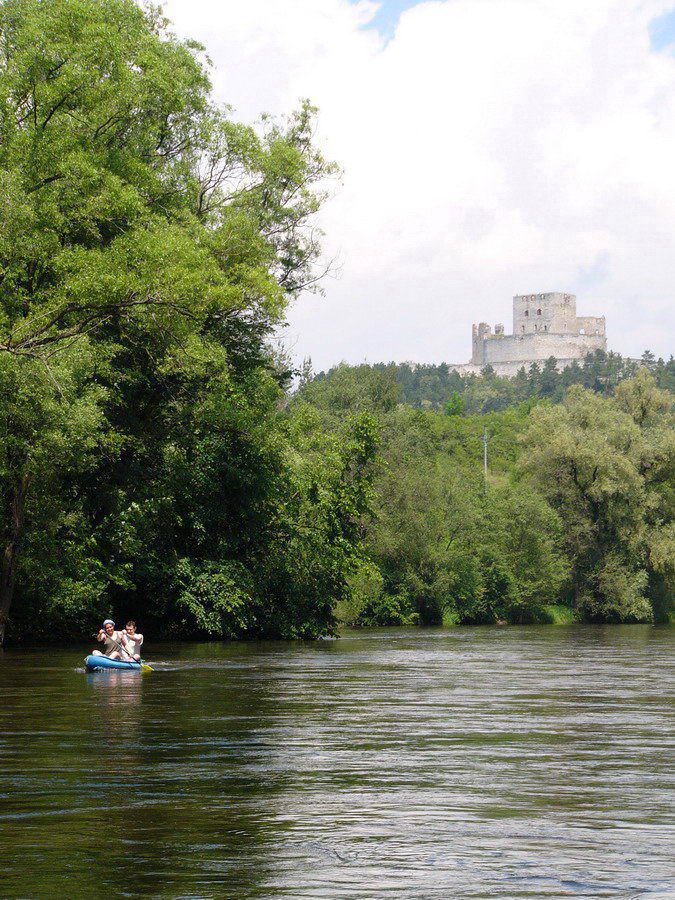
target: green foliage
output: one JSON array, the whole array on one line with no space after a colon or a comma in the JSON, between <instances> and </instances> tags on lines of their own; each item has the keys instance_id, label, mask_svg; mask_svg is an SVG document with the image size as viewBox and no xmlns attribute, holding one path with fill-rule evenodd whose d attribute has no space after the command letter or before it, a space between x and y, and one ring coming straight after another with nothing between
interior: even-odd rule
<instances>
[{"instance_id":1,"label":"green foliage","mask_svg":"<svg viewBox=\"0 0 675 900\"><path fill-rule=\"evenodd\" d=\"M384 591L378 594L370 596L364 604L354 624L364 627L385 626L407 626L420 624L418 614L413 610L409 596L403 591L398 594L391 594Z\"/></svg>"},{"instance_id":2,"label":"green foliage","mask_svg":"<svg viewBox=\"0 0 675 900\"><path fill-rule=\"evenodd\" d=\"M538 624L570 625L578 621L578 617L575 611L568 606L560 604L544 604L541 608L535 621Z\"/></svg>"},{"instance_id":3,"label":"green foliage","mask_svg":"<svg viewBox=\"0 0 675 900\"><path fill-rule=\"evenodd\" d=\"M384 580L382 574L373 562L364 558L358 558L348 579L348 590L342 600L336 604L335 613L338 624L355 625L359 623L362 612L367 604L378 603L383 593Z\"/></svg>"},{"instance_id":4,"label":"green foliage","mask_svg":"<svg viewBox=\"0 0 675 900\"><path fill-rule=\"evenodd\" d=\"M458 391L453 391L448 400L444 405L444 409L447 415L454 416L462 415L465 411L466 407L465 403Z\"/></svg>"},{"instance_id":5,"label":"green foliage","mask_svg":"<svg viewBox=\"0 0 675 900\"><path fill-rule=\"evenodd\" d=\"M674 546L670 543L675 509L673 502L673 468L675 461L675 437L672 396L657 389L652 378L644 373L618 387L615 398L607 400L580 388L571 388L561 406L534 409L525 439L521 469L530 476L564 522L567 554L574 563L571 588L576 606L587 618L601 620L642 621L651 619L660 598L672 597L675 586L670 565L665 562Z\"/></svg>"},{"instance_id":6,"label":"green foliage","mask_svg":"<svg viewBox=\"0 0 675 900\"><path fill-rule=\"evenodd\" d=\"M396 407L401 391L396 382L386 373L366 365L353 367L343 364L331 370L328 377L320 375L311 380L305 380L302 386L302 398L313 406L333 414L350 413L364 409L376 413L388 413Z\"/></svg>"},{"instance_id":7,"label":"green foliage","mask_svg":"<svg viewBox=\"0 0 675 900\"><path fill-rule=\"evenodd\" d=\"M346 384L362 409L368 403L381 424L383 464L374 484L373 516L363 520L365 572L351 582L353 605L346 621L379 624L460 622L464 623L572 621L579 617L595 621L640 621L668 618L674 588L673 463L672 396L657 389L647 372L613 386L612 396L573 385L560 405L547 400L521 402L501 411L479 415L459 414L457 402L442 413L401 405L387 410L376 399L387 393L382 379L396 380L399 374L393 368L343 367L336 373L301 386L292 409L297 416L310 399L326 432L338 427L350 406L333 401ZM490 473L486 483L482 475L482 429L488 428ZM357 379L370 383L376 375L380 392L367 392ZM555 378L555 368L551 362L537 376ZM495 382L494 374L485 372L485 382Z\"/></svg>"},{"instance_id":8,"label":"green foliage","mask_svg":"<svg viewBox=\"0 0 675 900\"><path fill-rule=\"evenodd\" d=\"M650 621L652 617L652 609L645 594L648 581L648 575L645 569L636 569L628 563L621 553L608 552L589 579L587 593L582 593L578 598L578 606L583 615L592 621L638 621Z\"/></svg>"},{"instance_id":9,"label":"green foliage","mask_svg":"<svg viewBox=\"0 0 675 900\"><path fill-rule=\"evenodd\" d=\"M184 611L184 618L175 622L180 628L223 637L235 637L252 628L252 599L249 587L250 575L244 566L233 561L223 562L209 560L196 567L191 559L176 560L173 575L180 586L176 603L178 612Z\"/></svg>"},{"instance_id":10,"label":"green foliage","mask_svg":"<svg viewBox=\"0 0 675 900\"><path fill-rule=\"evenodd\" d=\"M174 39L161 15L127 0L7 0L0 8L0 173L4 201L0 216L0 488L7 515L2 521L3 561L0 576L0 632L11 612L12 637L49 635L56 623L72 637L87 634L104 613L136 616L158 634L316 636L333 628L333 601L346 593L360 538L358 517L366 514L377 436L364 416L345 426L339 437L316 434L301 442L280 411L288 373L280 369L266 343L292 296L314 284L319 232L310 223L324 196L316 187L335 171L312 145L314 110L306 103L283 123L266 120L261 132L238 124L213 104L200 46Z\"/></svg>"},{"instance_id":11,"label":"green foliage","mask_svg":"<svg viewBox=\"0 0 675 900\"><path fill-rule=\"evenodd\" d=\"M611 396L619 384L635 375L640 367L648 369L656 380L658 386L675 394L675 359L655 360L653 354L646 353L639 364L618 354L597 350L587 356L581 365L575 361L561 372L556 371L556 360L552 357L541 365L533 364L527 372L524 367L513 377L497 377L491 367L486 367L481 374L460 375L444 363L437 365L386 364L382 363L349 367L344 364L313 377L316 383L338 381L343 384L356 380L361 382L361 387L352 387L352 391L362 391L369 379L378 374L390 380L390 391L399 390L398 402L425 409L444 409L447 415L468 415L502 411L512 406L545 398L557 403L562 401L566 390L573 385L579 385L604 396ZM312 381L306 378L310 393L304 394L313 402Z\"/></svg>"},{"instance_id":12,"label":"green foliage","mask_svg":"<svg viewBox=\"0 0 675 900\"><path fill-rule=\"evenodd\" d=\"M310 398L324 430L338 429L346 414L344 404L334 402L336 394L343 398L345 384L362 407L370 400L370 413L377 416L381 427L383 464L374 483L373 516L363 520L364 550L369 560L350 583L353 603L342 612L343 621L366 624L399 624L417 621L433 625L449 619L462 622L531 621L541 605L556 599L567 572L558 517L543 499L526 487L510 483L519 452L518 435L527 427L529 411L526 405L483 416L445 415L404 406L385 408L378 399L389 394L383 381L394 377L392 372L342 369L334 378L317 379L301 387L291 408L293 416L306 416ZM482 436L485 425L490 431L491 488L486 489L482 473ZM356 383L360 373L370 385L375 374L380 390L367 392Z\"/></svg>"}]
</instances>

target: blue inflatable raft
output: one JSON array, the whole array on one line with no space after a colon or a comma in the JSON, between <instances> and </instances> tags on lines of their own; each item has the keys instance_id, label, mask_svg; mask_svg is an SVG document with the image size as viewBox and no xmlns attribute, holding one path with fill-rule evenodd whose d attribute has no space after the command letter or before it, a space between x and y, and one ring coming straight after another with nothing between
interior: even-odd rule
<instances>
[{"instance_id":1,"label":"blue inflatable raft","mask_svg":"<svg viewBox=\"0 0 675 900\"><path fill-rule=\"evenodd\" d=\"M118 670L141 671L141 663L115 659L111 659L103 655L90 655L85 658L85 667L88 672L111 670Z\"/></svg>"}]
</instances>

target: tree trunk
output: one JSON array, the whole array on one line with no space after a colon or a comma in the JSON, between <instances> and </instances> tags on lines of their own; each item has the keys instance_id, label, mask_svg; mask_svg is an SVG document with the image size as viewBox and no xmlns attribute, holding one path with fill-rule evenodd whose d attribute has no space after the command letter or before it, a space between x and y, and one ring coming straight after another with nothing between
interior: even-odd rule
<instances>
[{"instance_id":1,"label":"tree trunk","mask_svg":"<svg viewBox=\"0 0 675 900\"><path fill-rule=\"evenodd\" d=\"M9 505L9 519L8 538L3 551L0 566L0 647L3 642L14 590L19 554L19 550L24 521L25 500L28 486L28 479L24 477L13 493Z\"/></svg>"}]
</instances>

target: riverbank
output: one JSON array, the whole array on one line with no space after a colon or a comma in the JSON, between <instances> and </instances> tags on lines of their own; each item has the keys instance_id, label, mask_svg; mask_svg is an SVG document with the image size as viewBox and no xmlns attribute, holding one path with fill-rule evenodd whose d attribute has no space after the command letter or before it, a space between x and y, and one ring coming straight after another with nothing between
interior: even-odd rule
<instances>
[{"instance_id":1,"label":"riverbank","mask_svg":"<svg viewBox=\"0 0 675 900\"><path fill-rule=\"evenodd\" d=\"M488 633L504 629L510 630L517 629L531 630L549 626L573 626L581 630L603 628L623 630L637 627L649 629L675 627L675 618L665 621L644 624L628 623L593 623L580 621L569 607L548 605L542 608L543 612L540 621L516 624L503 621L478 625L473 625L459 622L456 615L451 610L446 614L442 625L422 625L418 626L400 625L355 627L346 623L339 624L335 632L314 638L292 640L277 638L232 639L223 641L206 636L199 638L188 636L182 641L165 637L149 638L148 646L150 651L154 648L174 648L188 644L192 647L228 646L232 645L257 646L263 644L273 647L297 644L302 646L308 643L339 640L356 632L364 635L385 633L436 632L441 633L448 629L463 631L484 630ZM7 641L0 648L0 655L5 651L35 653L45 650L51 652L62 646L68 653L79 652L85 656L98 647L94 640L74 639L66 643L62 639L18 642Z\"/></svg>"},{"instance_id":2,"label":"riverbank","mask_svg":"<svg viewBox=\"0 0 675 900\"><path fill-rule=\"evenodd\" d=\"M526 624L537 625L561 625L582 624L581 620L577 613L569 607L561 605L549 604L544 604L537 612L533 622ZM449 627L461 626L460 617L456 610L448 610L443 612L443 627ZM497 624L504 626L509 625L507 621L499 621Z\"/></svg>"}]
</instances>

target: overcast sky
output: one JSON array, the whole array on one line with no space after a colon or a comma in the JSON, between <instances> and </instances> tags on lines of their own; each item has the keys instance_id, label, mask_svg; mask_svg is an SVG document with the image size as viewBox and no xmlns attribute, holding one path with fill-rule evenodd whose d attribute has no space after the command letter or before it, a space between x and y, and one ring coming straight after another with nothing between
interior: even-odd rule
<instances>
[{"instance_id":1,"label":"overcast sky","mask_svg":"<svg viewBox=\"0 0 675 900\"><path fill-rule=\"evenodd\" d=\"M286 339L297 359L311 355L316 371L341 361L467 362L472 321L503 322L510 333L513 294L555 290L577 293L579 314L606 315L610 349L638 357L646 347L665 357L674 352L675 280L675 1L671 0L390 0L378 3L343 0L170 0L164 7L180 35L198 38L209 50L217 96L234 107L241 120L255 121L264 111L279 115L296 107L300 97L309 97L320 109L320 146L345 170L341 184L321 215L327 256L339 258L341 276L325 281L325 297L302 297L290 312Z\"/></svg>"}]
</instances>

